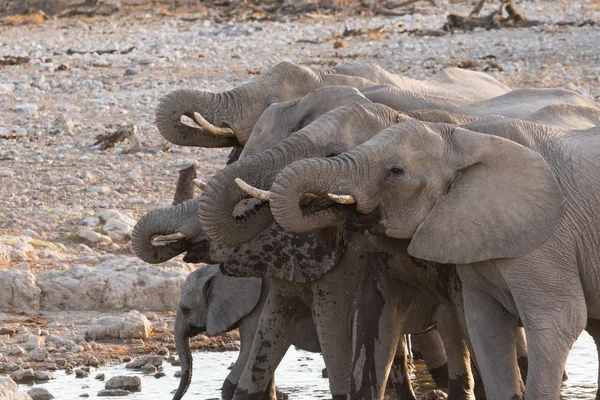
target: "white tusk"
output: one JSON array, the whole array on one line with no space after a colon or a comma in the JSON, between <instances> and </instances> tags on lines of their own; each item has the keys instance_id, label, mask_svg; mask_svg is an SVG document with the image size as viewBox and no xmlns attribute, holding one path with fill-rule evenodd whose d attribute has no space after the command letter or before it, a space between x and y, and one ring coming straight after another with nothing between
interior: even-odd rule
<instances>
[{"instance_id":1,"label":"white tusk","mask_svg":"<svg viewBox=\"0 0 600 400\"><path fill-rule=\"evenodd\" d=\"M193 181L196 186L201 190L204 190L207 184L201 180L199 179L194 179Z\"/></svg>"},{"instance_id":2,"label":"white tusk","mask_svg":"<svg viewBox=\"0 0 600 400\"><path fill-rule=\"evenodd\" d=\"M353 196L349 195L341 195L328 193L327 196L329 199L339 204L355 204L356 200Z\"/></svg>"},{"instance_id":3,"label":"white tusk","mask_svg":"<svg viewBox=\"0 0 600 400\"><path fill-rule=\"evenodd\" d=\"M230 128L221 128L214 125L207 121L200 113L194 112L194 118L196 123L206 131L216 136L231 137L235 137L234 131Z\"/></svg>"},{"instance_id":4,"label":"white tusk","mask_svg":"<svg viewBox=\"0 0 600 400\"><path fill-rule=\"evenodd\" d=\"M157 243L162 243L180 240L186 238L184 234L179 232L173 234L160 236L156 236L156 237L152 239L152 242Z\"/></svg>"},{"instance_id":5,"label":"white tusk","mask_svg":"<svg viewBox=\"0 0 600 400\"><path fill-rule=\"evenodd\" d=\"M256 188L250 185L241 179L236 177L235 183L245 192L249 195L255 198L265 201L270 201L270 192L268 191Z\"/></svg>"}]
</instances>

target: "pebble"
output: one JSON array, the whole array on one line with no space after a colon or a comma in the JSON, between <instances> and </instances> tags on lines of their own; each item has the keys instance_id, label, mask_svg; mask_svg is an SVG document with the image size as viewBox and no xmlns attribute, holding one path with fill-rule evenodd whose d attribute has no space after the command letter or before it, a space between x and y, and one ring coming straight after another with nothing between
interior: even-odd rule
<instances>
[{"instance_id":1,"label":"pebble","mask_svg":"<svg viewBox=\"0 0 600 400\"><path fill-rule=\"evenodd\" d=\"M29 354L29 359L33 361L40 362L42 362L48 357L49 353L46 349L40 348L39 348L32 350Z\"/></svg>"},{"instance_id":2,"label":"pebble","mask_svg":"<svg viewBox=\"0 0 600 400\"><path fill-rule=\"evenodd\" d=\"M49 400L54 399L54 397L47 389L40 387L34 387L27 392L28 395L31 396L32 400Z\"/></svg>"},{"instance_id":3,"label":"pebble","mask_svg":"<svg viewBox=\"0 0 600 400\"><path fill-rule=\"evenodd\" d=\"M182 374L182 372L183 371L179 370L175 372L174 375L175 378L181 378Z\"/></svg>"},{"instance_id":4,"label":"pebble","mask_svg":"<svg viewBox=\"0 0 600 400\"><path fill-rule=\"evenodd\" d=\"M10 374L10 378L14 380L15 382L19 383L24 382L31 381L35 379L35 375L33 369L29 368L25 368L27 369L22 369L15 371Z\"/></svg>"},{"instance_id":5,"label":"pebble","mask_svg":"<svg viewBox=\"0 0 600 400\"><path fill-rule=\"evenodd\" d=\"M52 375L46 371L37 370L34 374L37 381L47 381L53 379Z\"/></svg>"},{"instance_id":6,"label":"pebble","mask_svg":"<svg viewBox=\"0 0 600 400\"><path fill-rule=\"evenodd\" d=\"M76 378L85 378L89 376L89 373L81 369L76 369L75 372Z\"/></svg>"},{"instance_id":7,"label":"pebble","mask_svg":"<svg viewBox=\"0 0 600 400\"><path fill-rule=\"evenodd\" d=\"M97 380L104 381L105 379L105 375L104 373L100 373L95 376L96 381Z\"/></svg>"},{"instance_id":8,"label":"pebble","mask_svg":"<svg viewBox=\"0 0 600 400\"><path fill-rule=\"evenodd\" d=\"M141 372L143 372L145 374L154 374L157 372L157 368L154 365L150 364L146 364L142 367L141 368Z\"/></svg>"},{"instance_id":9,"label":"pebble","mask_svg":"<svg viewBox=\"0 0 600 400\"><path fill-rule=\"evenodd\" d=\"M8 354L11 356L14 356L21 357L27 354L27 351L23 348L20 346L16 345L10 350Z\"/></svg>"}]
</instances>

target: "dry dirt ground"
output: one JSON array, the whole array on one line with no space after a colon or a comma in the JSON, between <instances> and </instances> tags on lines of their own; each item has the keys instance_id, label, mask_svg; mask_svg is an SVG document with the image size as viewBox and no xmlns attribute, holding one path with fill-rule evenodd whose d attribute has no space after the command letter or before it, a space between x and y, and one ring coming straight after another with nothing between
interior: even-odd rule
<instances>
[{"instance_id":1,"label":"dry dirt ground","mask_svg":"<svg viewBox=\"0 0 600 400\"><path fill-rule=\"evenodd\" d=\"M57 18L32 11L27 19L4 16L0 28L0 236L9 237L31 232L47 242L58 245L62 267L70 267L88 249L78 246L82 240L75 236L85 218L112 207L136 219L146 211L170 204L178 170L194 162L204 181L223 166L229 150L171 147L159 134L154 124L154 110L161 96L181 87L215 91L227 90L262 73L280 61L289 61L317 68L353 62L375 62L392 72L426 80L447 66L460 66L488 72L511 87L566 87L600 100L600 26L600 2L590 0L577 2L541 0L516 2L525 17L544 22L531 28L441 32L449 12L467 16L475 3L438 0L435 5L427 1L415 2L411 12L387 17L367 3L357 12L327 8L306 10L302 13L266 10L274 1L255 9L252 2L233 2L207 7L177 2L174 11L166 1L154 6L149 1L97 16L76 15ZM95 145L96 137L121 130L134 133L106 151ZM113 253L132 256L126 240L109 245L88 244L95 254ZM28 261L34 269L50 268L59 261L35 257ZM46 314L38 326L61 317L57 314ZM498 6L494 1L482 10L483 16ZM10 0L0 3L6 16ZM12 267L13 262L3 262L2 268ZM227 4L238 7L229 12Z\"/></svg>"}]
</instances>

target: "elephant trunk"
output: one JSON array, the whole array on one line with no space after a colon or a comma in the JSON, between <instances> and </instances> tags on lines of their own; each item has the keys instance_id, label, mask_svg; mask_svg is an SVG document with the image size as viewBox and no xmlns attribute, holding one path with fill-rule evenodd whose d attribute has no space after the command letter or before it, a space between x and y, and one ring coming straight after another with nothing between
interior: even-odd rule
<instances>
[{"instance_id":1,"label":"elephant trunk","mask_svg":"<svg viewBox=\"0 0 600 400\"><path fill-rule=\"evenodd\" d=\"M149 263L155 264L164 262L192 248L194 244L204 237L204 233L201 228L198 219L198 199L193 199L180 204L176 206L155 210L148 213L141 218L135 226L132 235L132 247L136 255L141 259ZM152 241L154 237L161 235L170 235L178 232L183 233L186 238L168 242L163 245L158 245Z\"/></svg>"},{"instance_id":2,"label":"elephant trunk","mask_svg":"<svg viewBox=\"0 0 600 400\"><path fill-rule=\"evenodd\" d=\"M182 123L180 118L184 115L194 120L194 112L201 114L206 120L218 126L222 124L225 120L223 112L228 111L224 104L227 94L222 92L217 94L193 90L174 90L162 98L156 110L156 124L161 135L168 141L181 146L192 146L212 148L232 147L238 144L237 138L233 137L216 136L199 127L193 127Z\"/></svg>"},{"instance_id":3,"label":"elephant trunk","mask_svg":"<svg viewBox=\"0 0 600 400\"><path fill-rule=\"evenodd\" d=\"M178 326L184 322L178 318L177 319L176 323L178 327L175 331L175 344L180 360L181 369L182 373L179 386L172 400L180 400L184 395L188 389L191 382L193 370L193 360L190 348L190 332L184 327L180 327Z\"/></svg>"},{"instance_id":4,"label":"elephant trunk","mask_svg":"<svg viewBox=\"0 0 600 400\"><path fill-rule=\"evenodd\" d=\"M353 157L347 154L332 158L310 159L301 160L290 165L279 174L273 183L271 189L271 210L276 221L286 230L299 233L306 232L336 225L357 210L363 213L372 212L375 207L365 194L364 189L359 186L359 182L370 180L369 171Z\"/></svg>"},{"instance_id":5,"label":"elephant trunk","mask_svg":"<svg viewBox=\"0 0 600 400\"><path fill-rule=\"evenodd\" d=\"M226 167L213 176L205 188L201 197L199 207L200 220L207 235L216 242L230 246L236 246L247 242L263 231L273 220L268 202L252 199L250 203L244 205L243 201L248 201L249 196L235 183L235 179L239 178L256 187L268 190L277 174L289 163L310 153L309 145L296 140L288 140L284 143L281 143L273 148L258 154L244 158ZM241 212L236 208L243 205Z\"/></svg>"}]
</instances>

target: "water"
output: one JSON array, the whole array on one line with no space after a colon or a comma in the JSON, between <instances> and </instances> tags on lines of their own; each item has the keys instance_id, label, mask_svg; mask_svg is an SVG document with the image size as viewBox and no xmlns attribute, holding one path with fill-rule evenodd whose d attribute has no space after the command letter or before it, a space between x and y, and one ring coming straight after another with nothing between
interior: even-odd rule
<instances>
[{"instance_id":1,"label":"water","mask_svg":"<svg viewBox=\"0 0 600 400\"><path fill-rule=\"evenodd\" d=\"M133 394L126 397L128 399L170 400L180 380L172 376L180 368L164 363L165 377L158 379L125 369L124 364L104 367L96 372L92 372L88 378L78 379L74 375L67 375L60 371L55 374L57 379L43 384L55 397L64 400L80 399L81 394L89 394L91 398L95 398L98 391L104 388L104 383L93 379L97 373L105 373L106 379L118 375L139 375L142 380L142 392ZM327 379L321 377L324 362L319 354L309 353L291 348L286 355L276 373L276 381L280 390L289 394L291 399L298 400L321 399L329 398ZM563 399L595 399L597 376L597 356L595 344L588 334L584 332L575 345L567 362L568 379L563 388ZM203 352L194 354L194 376L188 392L184 398L202 400L219 400L221 384L228 373L228 368L237 356L237 352ZM416 384L421 385L424 374L419 363ZM29 387L21 385L19 390L28 391ZM121 399L121 397L103 397L107 399Z\"/></svg>"}]
</instances>

